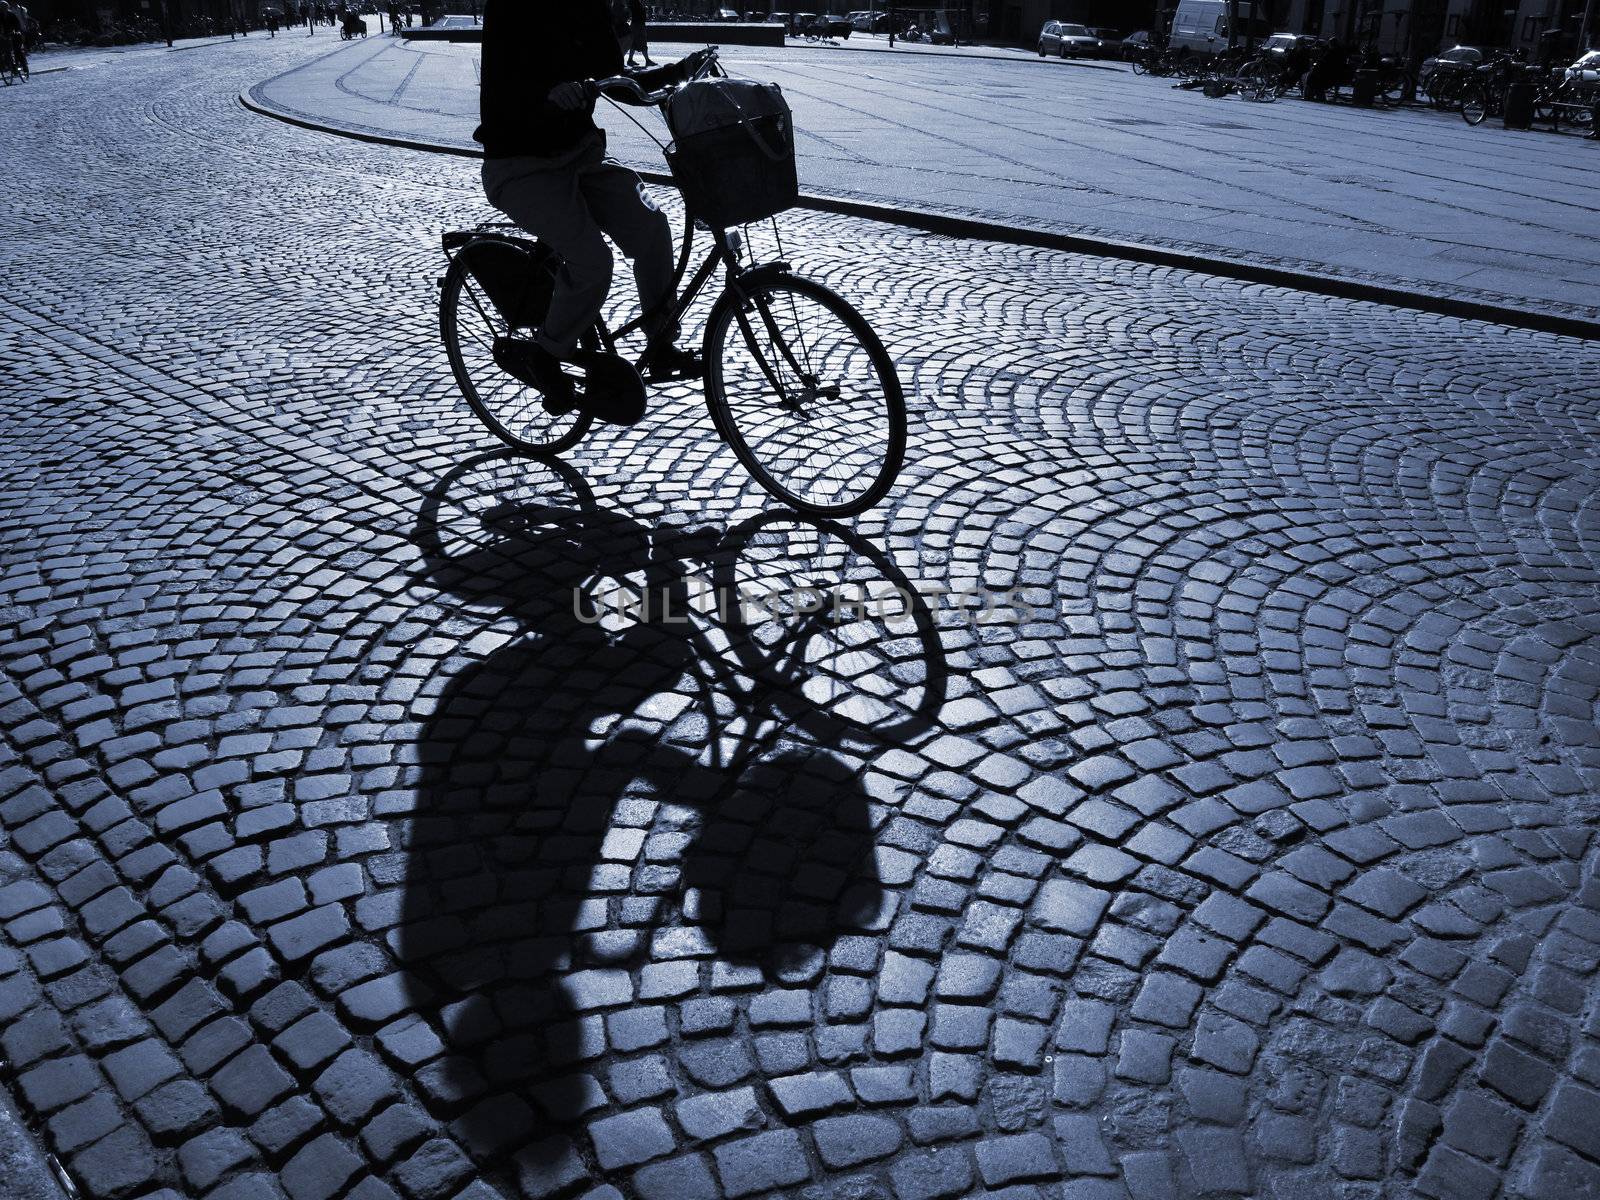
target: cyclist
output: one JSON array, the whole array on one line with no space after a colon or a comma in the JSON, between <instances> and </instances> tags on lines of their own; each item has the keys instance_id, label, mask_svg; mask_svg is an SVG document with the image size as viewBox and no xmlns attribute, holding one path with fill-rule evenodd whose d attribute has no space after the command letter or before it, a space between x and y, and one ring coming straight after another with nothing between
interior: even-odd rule
<instances>
[{"instance_id":1,"label":"cyclist","mask_svg":"<svg viewBox=\"0 0 1600 1200\"><path fill-rule=\"evenodd\" d=\"M531 4L523 0L488 0L484 8L480 98L481 122L473 137L484 146L483 184L488 201L563 259L544 324L533 339L501 338L493 349L496 362L507 372L542 391L546 410L558 414L579 406L574 386L559 364L575 359L579 338L598 318L610 287L614 261L602 235L609 235L632 263L650 343L646 367L653 379L698 375L698 354L675 346L678 331L669 318L673 298L674 243L666 216L649 198L635 173L606 156L604 135L592 119L594 100L584 81L622 74L625 66L607 0L565 0L561 3ZM630 417L596 411L592 415L624 421Z\"/></svg>"},{"instance_id":2,"label":"cyclist","mask_svg":"<svg viewBox=\"0 0 1600 1200\"><path fill-rule=\"evenodd\" d=\"M22 15L6 0L0 0L0 54L4 54L20 75L28 77L28 69L25 48L25 27Z\"/></svg>"}]
</instances>

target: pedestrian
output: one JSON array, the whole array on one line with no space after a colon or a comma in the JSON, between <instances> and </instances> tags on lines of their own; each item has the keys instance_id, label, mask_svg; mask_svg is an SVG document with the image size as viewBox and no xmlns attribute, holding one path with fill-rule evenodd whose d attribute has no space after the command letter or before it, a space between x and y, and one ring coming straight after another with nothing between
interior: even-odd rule
<instances>
[{"instance_id":1,"label":"pedestrian","mask_svg":"<svg viewBox=\"0 0 1600 1200\"><path fill-rule=\"evenodd\" d=\"M679 331L672 320L674 247L667 216L649 200L636 173L606 156L604 136L593 121L594 104L583 81L620 74L625 67L608 0L566 0L561 4L533 5L523 0L486 0L480 87L481 122L473 137L484 146L483 183L489 202L559 255L562 261L543 325L532 338L503 338L492 349L500 367L544 393L544 407L554 415L573 410L580 401L560 363L576 358L579 336L593 325L607 297L614 267L607 234L632 262L647 332L649 369L661 373L693 372L694 354L675 345ZM636 411L605 411L620 398L595 395L583 401L593 413L626 423L641 415Z\"/></svg>"},{"instance_id":2,"label":"pedestrian","mask_svg":"<svg viewBox=\"0 0 1600 1200\"><path fill-rule=\"evenodd\" d=\"M269 8L266 13L265 20L266 27L270 37L275 38L279 23L277 11Z\"/></svg>"},{"instance_id":3,"label":"pedestrian","mask_svg":"<svg viewBox=\"0 0 1600 1200\"><path fill-rule=\"evenodd\" d=\"M18 13L9 0L0 0L0 54L4 54L14 65L16 70L24 76L28 76L28 70L25 47L24 26Z\"/></svg>"},{"instance_id":4,"label":"pedestrian","mask_svg":"<svg viewBox=\"0 0 1600 1200\"><path fill-rule=\"evenodd\" d=\"M648 53L647 34L647 14L642 0L628 0L629 24L629 49L627 57L627 65L631 67L636 65L634 59L636 53L643 55L643 66L650 67L655 65Z\"/></svg>"},{"instance_id":5,"label":"pedestrian","mask_svg":"<svg viewBox=\"0 0 1600 1200\"><path fill-rule=\"evenodd\" d=\"M395 0L391 0L387 10L389 19L391 33L397 34L401 26L398 4Z\"/></svg>"}]
</instances>

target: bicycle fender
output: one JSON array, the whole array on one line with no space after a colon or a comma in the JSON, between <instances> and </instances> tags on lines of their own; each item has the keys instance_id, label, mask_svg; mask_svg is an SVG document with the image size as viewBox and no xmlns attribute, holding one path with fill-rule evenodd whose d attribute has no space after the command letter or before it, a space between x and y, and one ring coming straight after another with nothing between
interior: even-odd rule
<instances>
[{"instance_id":1,"label":"bicycle fender","mask_svg":"<svg viewBox=\"0 0 1600 1200\"><path fill-rule=\"evenodd\" d=\"M790 264L780 259L771 262L760 264L742 273L735 279L730 279L726 287L723 297L719 297L719 305L729 295L742 295L743 286L763 283L774 276L784 276L792 273Z\"/></svg>"}]
</instances>

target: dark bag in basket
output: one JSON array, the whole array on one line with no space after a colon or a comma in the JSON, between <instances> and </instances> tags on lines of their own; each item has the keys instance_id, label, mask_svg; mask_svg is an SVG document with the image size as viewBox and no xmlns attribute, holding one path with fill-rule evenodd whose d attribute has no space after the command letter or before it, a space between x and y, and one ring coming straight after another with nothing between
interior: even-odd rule
<instances>
[{"instance_id":1,"label":"dark bag in basket","mask_svg":"<svg viewBox=\"0 0 1600 1200\"><path fill-rule=\"evenodd\" d=\"M768 218L798 204L798 194L792 114L777 85L730 79L707 79L690 82L676 91L668 105L667 120L674 139L666 154L689 211L715 228L725 228Z\"/></svg>"}]
</instances>

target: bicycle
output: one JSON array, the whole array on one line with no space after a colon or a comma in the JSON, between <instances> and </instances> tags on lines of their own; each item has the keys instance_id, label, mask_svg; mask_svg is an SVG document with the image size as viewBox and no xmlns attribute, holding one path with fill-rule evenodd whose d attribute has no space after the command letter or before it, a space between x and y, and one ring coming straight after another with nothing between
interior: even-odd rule
<instances>
[{"instance_id":1,"label":"bicycle","mask_svg":"<svg viewBox=\"0 0 1600 1200\"><path fill-rule=\"evenodd\" d=\"M1390 107L1399 106L1416 93L1417 86L1408 69L1401 63L1392 59L1386 58L1380 60L1378 67L1379 77L1376 99L1380 104Z\"/></svg>"},{"instance_id":2,"label":"bicycle","mask_svg":"<svg viewBox=\"0 0 1600 1200\"><path fill-rule=\"evenodd\" d=\"M1418 82L1418 92L1427 94L1430 105L1438 111L1459 111L1465 91L1471 82L1470 72L1457 68L1436 68Z\"/></svg>"},{"instance_id":3,"label":"bicycle","mask_svg":"<svg viewBox=\"0 0 1600 1200\"><path fill-rule=\"evenodd\" d=\"M879 501L892 486L903 460L906 440L905 400L894 363L864 317L847 301L819 283L796 275L784 259L745 263L742 234L708 225L713 246L685 285L698 216L687 196L682 156L662 147L686 198L682 239L674 274L675 304L666 323L677 326L721 266L725 281L706 318L702 340L704 396L715 430L761 487L797 511L825 517L855 516ZM441 334L456 382L475 415L504 443L527 454L555 455L579 443L593 421L581 408L558 416L548 412L537 389L503 371L495 361L495 342L541 326L559 264L555 254L508 223L490 221L469 230L446 232L441 241L450 266L439 281ZM586 371L579 388L643 387L654 347L648 343L632 363L618 352L619 340L644 331L642 313L613 330L601 319L579 339ZM627 75L591 82L592 92L619 104L665 108L678 87L699 79L724 77L712 47L679 64L686 77L649 93Z\"/></svg>"},{"instance_id":4,"label":"bicycle","mask_svg":"<svg viewBox=\"0 0 1600 1200\"><path fill-rule=\"evenodd\" d=\"M1241 66L1233 80L1238 90L1245 98L1258 102L1270 103L1282 96L1289 88L1280 62L1272 55L1259 55Z\"/></svg>"},{"instance_id":5,"label":"bicycle","mask_svg":"<svg viewBox=\"0 0 1600 1200\"><path fill-rule=\"evenodd\" d=\"M1500 115L1504 109L1505 96L1509 81L1510 67L1509 60L1497 58L1490 62L1473 68L1461 91L1459 110L1467 124L1473 126L1481 124L1487 117Z\"/></svg>"}]
</instances>

